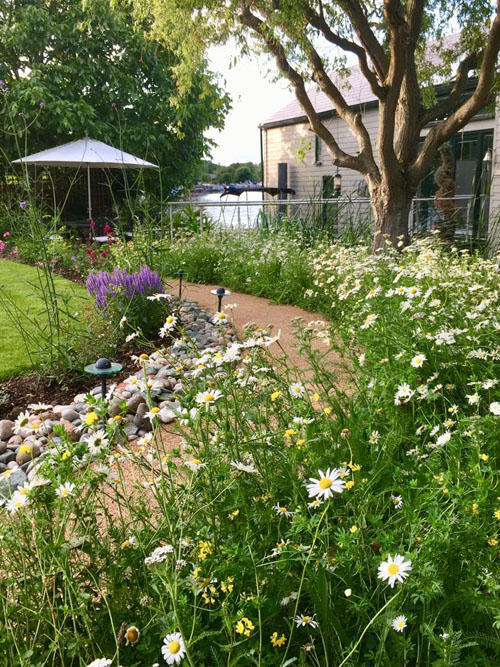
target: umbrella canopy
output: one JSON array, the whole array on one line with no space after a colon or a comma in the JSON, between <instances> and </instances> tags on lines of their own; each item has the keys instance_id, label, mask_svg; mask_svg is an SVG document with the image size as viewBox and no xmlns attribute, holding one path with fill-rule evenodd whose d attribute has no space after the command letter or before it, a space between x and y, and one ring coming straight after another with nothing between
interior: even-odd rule
<instances>
[{"instance_id":1,"label":"umbrella canopy","mask_svg":"<svg viewBox=\"0 0 500 667\"><path fill-rule=\"evenodd\" d=\"M45 150L13 161L14 164L78 168L87 168L88 200L88 218L92 220L92 207L90 177L90 168L114 168L118 169L145 168L160 168L156 165L99 141L87 137L54 148Z\"/></svg>"},{"instance_id":2,"label":"umbrella canopy","mask_svg":"<svg viewBox=\"0 0 500 667\"><path fill-rule=\"evenodd\" d=\"M44 166L71 167L110 168L158 168L158 166L99 141L88 138L84 138L50 149L45 150L13 161L13 164L24 164Z\"/></svg>"}]
</instances>

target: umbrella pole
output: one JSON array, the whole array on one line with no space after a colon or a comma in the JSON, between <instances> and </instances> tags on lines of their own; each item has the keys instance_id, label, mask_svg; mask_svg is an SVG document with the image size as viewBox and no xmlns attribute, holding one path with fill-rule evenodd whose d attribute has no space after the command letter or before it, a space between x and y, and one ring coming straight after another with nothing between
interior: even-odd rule
<instances>
[{"instance_id":1,"label":"umbrella pole","mask_svg":"<svg viewBox=\"0 0 500 667\"><path fill-rule=\"evenodd\" d=\"M92 221L92 213L91 192L90 171L90 167L88 164L87 169L88 193L88 211L89 221Z\"/></svg>"}]
</instances>

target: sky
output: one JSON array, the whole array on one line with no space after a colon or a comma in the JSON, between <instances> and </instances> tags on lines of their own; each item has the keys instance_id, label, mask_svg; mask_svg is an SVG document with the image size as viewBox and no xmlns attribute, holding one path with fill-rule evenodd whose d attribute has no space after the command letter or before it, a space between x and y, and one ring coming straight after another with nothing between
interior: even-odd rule
<instances>
[{"instance_id":1,"label":"sky","mask_svg":"<svg viewBox=\"0 0 500 667\"><path fill-rule=\"evenodd\" d=\"M212 71L220 73L226 82L225 89L232 97L232 108L227 115L224 129L220 131L212 130L206 134L219 145L212 150L212 160L217 163L227 165L233 162L242 162L251 161L260 164L260 142L258 125L269 116L294 99L294 94L283 79L273 83L265 74L270 67L275 71L274 63L262 57L243 58L231 69L227 65L234 58L235 52L234 43L218 47L212 47L209 53L209 59Z\"/></svg>"}]
</instances>

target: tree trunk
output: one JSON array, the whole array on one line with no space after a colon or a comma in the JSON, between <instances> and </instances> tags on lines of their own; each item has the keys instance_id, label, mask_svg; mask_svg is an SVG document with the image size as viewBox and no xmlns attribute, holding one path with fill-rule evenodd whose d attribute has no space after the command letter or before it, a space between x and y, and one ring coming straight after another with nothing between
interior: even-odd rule
<instances>
[{"instance_id":1,"label":"tree trunk","mask_svg":"<svg viewBox=\"0 0 500 667\"><path fill-rule=\"evenodd\" d=\"M373 251L386 247L387 241L394 247L404 247L410 242L409 229L409 218L412 199L415 193L409 188L389 188L383 184L378 184L370 188L371 209L374 221L374 236Z\"/></svg>"}]
</instances>

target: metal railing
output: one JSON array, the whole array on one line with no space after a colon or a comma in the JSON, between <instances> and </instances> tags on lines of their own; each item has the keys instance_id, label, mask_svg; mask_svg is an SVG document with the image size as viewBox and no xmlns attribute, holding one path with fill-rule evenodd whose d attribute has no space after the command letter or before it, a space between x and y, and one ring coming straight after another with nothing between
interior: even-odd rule
<instances>
[{"instance_id":1,"label":"metal railing","mask_svg":"<svg viewBox=\"0 0 500 667\"><path fill-rule=\"evenodd\" d=\"M224 201L198 200L169 202L170 237L173 241L175 234L175 216L184 208L188 207L195 210L199 220L199 230L203 232L207 228L206 220L210 220L210 226L218 229L235 230L243 230L269 227L285 219L290 222L298 222L303 228L324 227L339 235L346 228L350 227L354 228L372 224L372 217L369 198L354 197L341 197L337 198L305 198L274 200L248 200ZM417 197L413 199L408 222L410 234L420 234L431 230L445 220L439 210L443 210L443 202L452 202L456 218L454 222L457 236L472 237L479 227L487 225L488 209L488 196L458 195L451 198L439 198L437 205L434 197L425 198Z\"/></svg>"}]
</instances>

